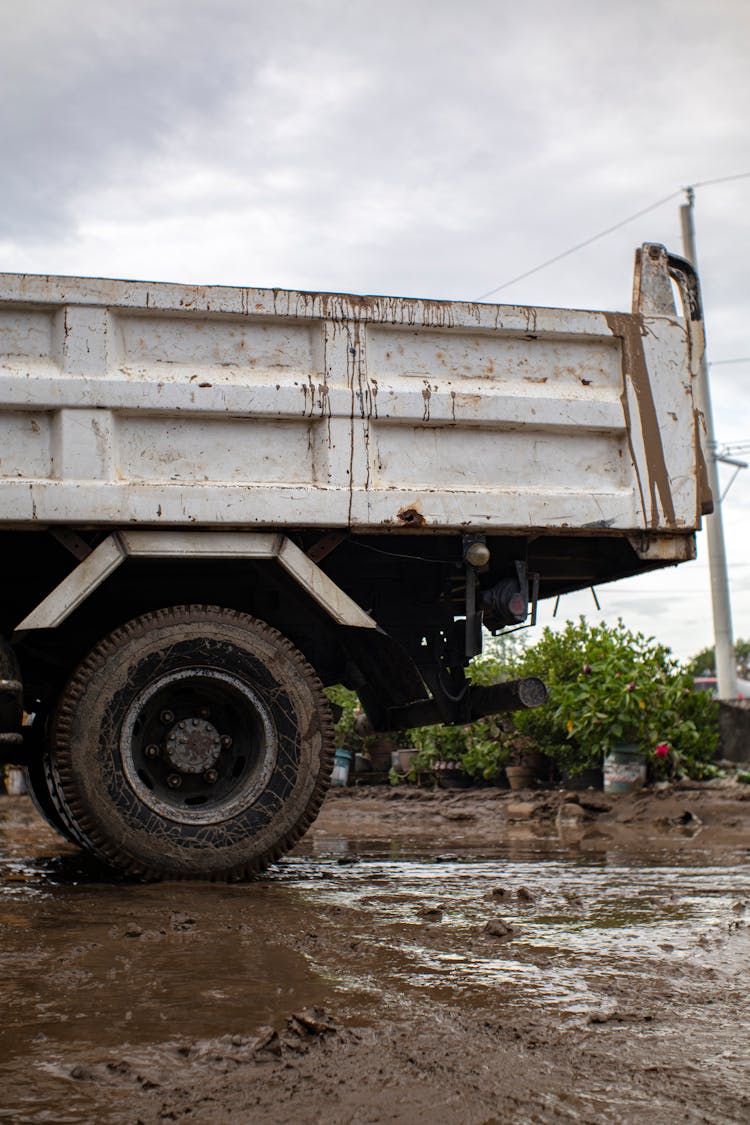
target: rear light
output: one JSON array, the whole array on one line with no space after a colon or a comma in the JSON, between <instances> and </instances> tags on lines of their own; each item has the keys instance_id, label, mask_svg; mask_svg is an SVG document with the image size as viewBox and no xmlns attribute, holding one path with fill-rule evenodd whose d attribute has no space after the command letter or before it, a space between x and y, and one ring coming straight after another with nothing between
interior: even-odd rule
<instances>
[{"instance_id":1,"label":"rear light","mask_svg":"<svg viewBox=\"0 0 750 1125\"><path fill-rule=\"evenodd\" d=\"M512 625L519 624L525 620L528 615L528 589L522 589L518 577L504 580L490 589L482 592L481 601L486 623L490 628L506 625Z\"/></svg>"}]
</instances>

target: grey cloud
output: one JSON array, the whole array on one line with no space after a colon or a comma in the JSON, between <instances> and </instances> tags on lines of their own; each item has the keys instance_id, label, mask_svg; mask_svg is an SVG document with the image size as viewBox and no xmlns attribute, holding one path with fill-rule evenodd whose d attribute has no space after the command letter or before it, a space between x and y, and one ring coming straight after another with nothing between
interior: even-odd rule
<instances>
[{"instance_id":1,"label":"grey cloud","mask_svg":"<svg viewBox=\"0 0 750 1125\"><path fill-rule=\"evenodd\" d=\"M5 2L16 11L0 50L0 132L5 160L1 210L2 233L16 237L54 237L62 223L76 222L70 210L78 194L106 181L113 171L125 182L137 184L143 162L168 138L193 121L207 132L255 52L246 7L220 0L207 4L177 2L110 4L82 0L71 6L50 0L24 5Z\"/></svg>"},{"instance_id":2,"label":"grey cloud","mask_svg":"<svg viewBox=\"0 0 750 1125\"><path fill-rule=\"evenodd\" d=\"M285 208L323 227L343 209L355 211L358 199L381 198L396 237L416 235L415 254L424 248L420 226L438 231L494 225L513 250L523 237L530 259L538 257L573 216L586 216L582 201L600 188L602 218L628 206L643 180L641 152L645 135L653 158L666 136L670 146L688 145L699 101L677 83L658 46L668 32L675 49L700 76L704 33L675 15L683 9L672 0L652 7L638 18L581 0L573 7L531 2L520 17L516 5L477 0L458 7L445 1L354 5L335 0L279 3L273 10L259 3L136 0L117 6L81 0L73 7L39 0L30 6L15 5L15 38L6 42L0 131L8 161L2 211L5 233L14 238L53 237L61 224L80 220L80 199L101 187L118 186L126 207L129 186L136 194L145 166L175 153L242 183L249 199ZM154 214L174 204L167 183L163 199L153 189L147 204ZM280 191L274 180L292 168L297 182ZM536 206L534 222L520 231L516 216L527 215ZM666 153L663 176L671 178Z\"/></svg>"}]
</instances>

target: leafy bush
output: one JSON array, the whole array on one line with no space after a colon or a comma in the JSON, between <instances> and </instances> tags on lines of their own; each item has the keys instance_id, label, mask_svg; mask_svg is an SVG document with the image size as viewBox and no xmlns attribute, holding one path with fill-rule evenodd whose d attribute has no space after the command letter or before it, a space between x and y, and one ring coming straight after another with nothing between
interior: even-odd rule
<instances>
[{"instance_id":1,"label":"leafy bush","mask_svg":"<svg viewBox=\"0 0 750 1125\"><path fill-rule=\"evenodd\" d=\"M519 714L516 718L519 729L530 735L569 773L598 764L616 743L637 743L657 774L677 769L698 777L715 754L718 743L717 707L706 693L694 692L690 675L680 667L666 646L626 628L621 619L615 626L591 625L582 616L578 622L570 622L558 633L546 628L539 641L527 650L514 665L515 675L538 675L548 684L551 699L544 707Z\"/></svg>"}]
</instances>

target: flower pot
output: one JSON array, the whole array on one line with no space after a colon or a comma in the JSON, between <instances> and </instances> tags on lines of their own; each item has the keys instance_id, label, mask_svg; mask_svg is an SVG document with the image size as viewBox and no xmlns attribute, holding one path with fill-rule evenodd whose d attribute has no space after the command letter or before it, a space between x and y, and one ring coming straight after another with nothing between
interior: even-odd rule
<instances>
[{"instance_id":1,"label":"flower pot","mask_svg":"<svg viewBox=\"0 0 750 1125\"><path fill-rule=\"evenodd\" d=\"M354 755L352 751L345 749L336 749L334 755L334 764L330 782L334 785L343 786L348 785L349 773Z\"/></svg>"},{"instance_id":2,"label":"flower pot","mask_svg":"<svg viewBox=\"0 0 750 1125\"><path fill-rule=\"evenodd\" d=\"M435 780L440 788L452 789L457 788L468 788L473 784L473 780L463 769L459 761L443 761L435 761L433 768Z\"/></svg>"},{"instance_id":3,"label":"flower pot","mask_svg":"<svg viewBox=\"0 0 750 1125\"><path fill-rule=\"evenodd\" d=\"M535 782L536 776L536 771L532 766L522 765L509 765L505 767L505 772L511 789L516 790L531 788Z\"/></svg>"},{"instance_id":4,"label":"flower pot","mask_svg":"<svg viewBox=\"0 0 750 1125\"><path fill-rule=\"evenodd\" d=\"M523 759L523 765L530 768L534 771L535 777L537 783L545 784L549 782L551 777L553 765L552 761L544 752L537 748L524 750Z\"/></svg>"},{"instance_id":5,"label":"flower pot","mask_svg":"<svg viewBox=\"0 0 750 1125\"><path fill-rule=\"evenodd\" d=\"M401 772L408 773L414 764L419 753L419 749L409 748L402 748L395 752L397 760L397 769Z\"/></svg>"},{"instance_id":6,"label":"flower pot","mask_svg":"<svg viewBox=\"0 0 750 1125\"><path fill-rule=\"evenodd\" d=\"M604 761L604 791L608 794L623 794L636 792L642 788L646 779L646 763L637 744L630 744L622 743L614 746Z\"/></svg>"},{"instance_id":7,"label":"flower pot","mask_svg":"<svg viewBox=\"0 0 750 1125\"><path fill-rule=\"evenodd\" d=\"M27 793L24 771L21 767L11 765L7 769L5 782L7 794L14 796L19 796Z\"/></svg>"},{"instance_id":8,"label":"flower pot","mask_svg":"<svg viewBox=\"0 0 750 1125\"><path fill-rule=\"evenodd\" d=\"M379 735L369 740L367 748L373 771L378 771L387 772L391 767L393 753L398 751L397 743L391 736L385 735Z\"/></svg>"}]
</instances>

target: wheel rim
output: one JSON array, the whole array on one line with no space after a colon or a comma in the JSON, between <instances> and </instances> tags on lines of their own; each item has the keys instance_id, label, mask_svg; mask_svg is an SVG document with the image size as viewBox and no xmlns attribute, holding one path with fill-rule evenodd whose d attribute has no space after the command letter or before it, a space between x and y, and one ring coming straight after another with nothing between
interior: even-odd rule
<instances>
[{"instance_id":1,"label":"wheel rim","mask_svg":"<svg viewBox=\"0 0 750 1125\"><path fill-rule=\"evenodd\" d=\"M155 812L174 821L213 824L229 818L248 806L263 792L274 770L277 741L273 721L266 705L245 681L225 671L192 667L160 676L134 698L125 714L119 745L123 771L137 797Z\"/></svg>"}]
</instances>

